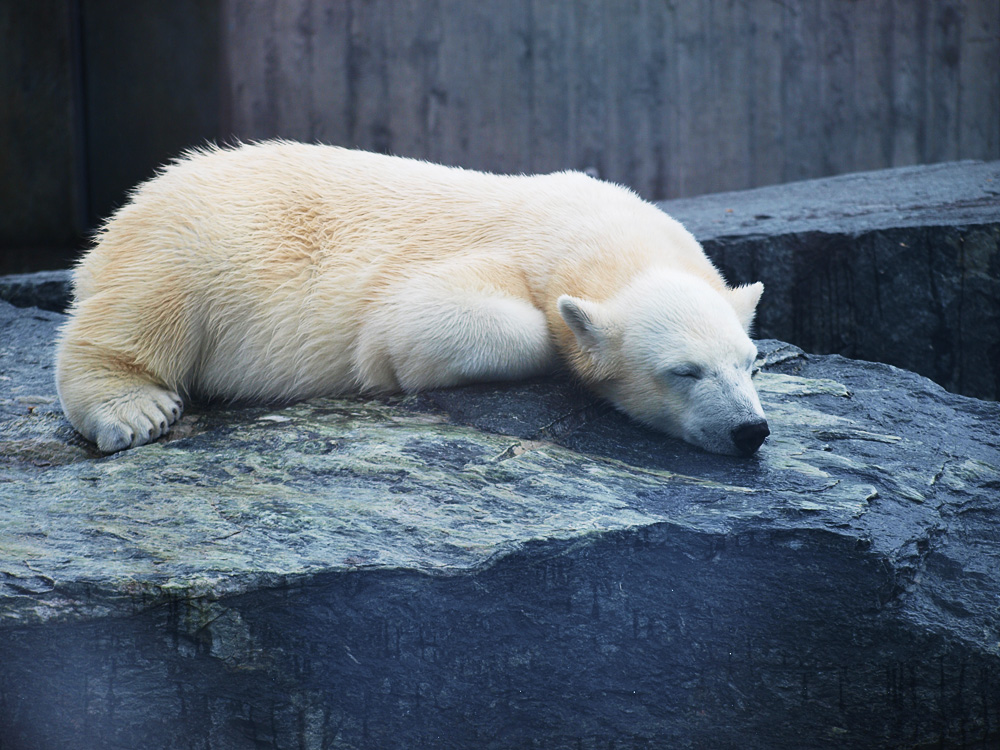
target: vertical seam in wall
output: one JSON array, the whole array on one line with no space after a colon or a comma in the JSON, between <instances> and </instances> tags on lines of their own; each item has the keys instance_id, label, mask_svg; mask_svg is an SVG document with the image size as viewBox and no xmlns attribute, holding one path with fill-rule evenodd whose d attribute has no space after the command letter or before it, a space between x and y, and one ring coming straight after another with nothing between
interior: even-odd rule
<instances>
[{"instance_id":1,"label":"vertical seam in wall","mask_svg":"<svg viewBox=\"0 0 1000 750\"><path fill-rule=\"evenodd\" d=\"M234 141L233 113L235 108L233 99L234 93L232 86L232 68L230 58L230 30L227 24L232 16L226 0L222 0L217 6L218 50L217 48L219 71L219 100L217 106L217 138L219 143L229 143Z\"/></svg>"},{"instance_id":2,"label":"vertical seam in wall","mask_svg":"<svg viewBox=\"0 0 1000 750\"><path fill-rule=\"evenodd\" d=\"M958 89L955 100L954 153L954 159L959 159L964 151L963 146L963 89L964 85L962 73L963 59L967 57L969 50L963 43L965 37L968 14L966 10L966 3L959 4L957 39L958 55L955 65L955 77ZM971 0L975 3L980 0Z\"/></svg>"},{"instance_id":3,"label":"vertical seam in wall","mask_svg":"<svg viewBox=\"0 0 1000 750\"><path fill-rule=\"evenodd\" d=\"M893 167L898 166L897 156L898 144L897 130L899 118L897 95L897 77L896 56L897 52L896 37L896 21L895 6L889 3L885 12L888 16L888 22L881 25L885 35L886 54L883 59L886 66L886 98L889 103L887 115L888 123L888 133L882 135L882 156L887 167Z\"/></svg>"},{"instance_id":4,"label":"vertical seam in wall","mask_svg":"<svg viewBox=\"0 0 1000 750\"><path fill-rule=\"evenodd\" d=\"M73 203L74 232L81 236L91 233L91 198L89 188L89 180L90 172L88 154L89 129L87 125L86 62L84 51L84 33L83 0L69 0L69 33L71 80L71 116L72 120L73 158L72 173L74 198Z\"/></svg>"},{"instance_id":5,"label":"vertical seam in wall","mask_svg":"<svg viewBox=\"0 0 1000 750\"><path fill-rule=\"evenodd\" d=\"M918 48L919 72L918 77L920 88L921 112L917 120L918 163L928 163L928 121L931 116L931 110L934 104L930 93L929 70L927 57L928 45L928 19L926 6L922 4L917 5Z\"/></svg>"},{"instance_id":6,"label":"vertical seam in wall","mask_svg":"<svg viewBox=\"0 0 1000 750\"><path fill-rule=\"evenodd\" d=\"M359 65L354 26L354 8L352 0L348 0L346 4L346 25L347 29L346 38L345 62L346 72L346 93L347 104L345 111L347 141L346 145L353 147L359 147L359 140L357 136L357 115L358 87L357 83Z\"/></svg>"}]
</instances>

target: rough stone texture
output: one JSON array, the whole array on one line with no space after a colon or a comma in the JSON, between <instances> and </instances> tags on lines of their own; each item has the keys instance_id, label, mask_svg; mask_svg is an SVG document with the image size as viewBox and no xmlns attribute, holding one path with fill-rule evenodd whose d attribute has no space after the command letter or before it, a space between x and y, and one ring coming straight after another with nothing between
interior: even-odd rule
<instances>
[{"instance_id":1,"label":"rough stone texture","mask_svg":"<svg viewBox=\"0 0 1000 750\"><path fill-rule=\"evenodd\" d=\"M72 294L72 273L69 269L22 274L15 274L0 276L0 300L5 300L18 307L37 307L48 311L63 312L69 305Z\"/></svg>"},{"instance_id":2,"label":"rough stone texture","mask_svg":"<svg viewBox=\"0 0 1000 750\"><path fill-rule=\"evenodd\" d=\"M1000 439L1000 405L952 395L922 377L887 366L812 355L776 341L763 341L758 383L774 434L752 460L710 455L637 426L560 378L505 387L485 385L380 401L322 400L281 407L191 407L169 440L103 459L74 434L60 413L52 382L51 343L60 314L0 306L0 748L397 748L994 747L1000 740Z\"/></svg>"},{"instance_id":3,"label":"rough stone texture","mask_svg":"<svg viewBox=\"0 0 1000 750\"><path fill-rule=\"evenodd\" d=\"M1000 398L1000 162L962 162L880 171L661 203L661 208L682 221L696 235L729 279L742 282L761 280L767 286L758 315L758 334L790 341L810 352L838 353L855 358L886 362L924 374L954 392L989 399Z\"/></svg>"}]
</instances>

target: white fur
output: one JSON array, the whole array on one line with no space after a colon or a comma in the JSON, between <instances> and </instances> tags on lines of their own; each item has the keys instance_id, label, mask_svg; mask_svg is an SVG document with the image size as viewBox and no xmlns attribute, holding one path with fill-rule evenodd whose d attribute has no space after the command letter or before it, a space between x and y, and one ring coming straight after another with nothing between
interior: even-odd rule
<instances>
[{"instance_id":1,"label":"white fur","mask_svg":"<svg viewBox=\"0 0 1000 750\"><path fill-rule=\"evenodd\" d=\"M655 269L641 275L603 304L563 297L559 303L571 327L599 370L608 372L594 387L624 412L653 427L715 452L736 453L730 433L742 424L764 420L764 414L750 376L757 351L744 329L752 320L752 311L737 312L716 290L702 280L666 269ZM740 301L761 295L761 284L750 292L740 294Z\"/></svg>"},{"instance_id":2,"label":"white fur","mask_svg":"<svg viewBox=\"0 0 1000 750\"><path fill-rule=\"evenodd\" d=\"M187 154L137 189L128 203L111 218L76 270L73 315L62 331L57 358L57 383L65 412L74 426L106 452L142 444L164 434L179 416L184 393L236 399L298 399L319 395L406 390L538 375L564 359L578 376L632 416L714 451L735 452L727 432L747 418L763 418L744 364L754 349L746 333L761 292L760 284L730 290L684 227L626 189L570 172L541 176L498 176L327 146L268 142ZM707 374L695 385L663 375L675 363L698 364Z\"/></svg>"}]
</instances>

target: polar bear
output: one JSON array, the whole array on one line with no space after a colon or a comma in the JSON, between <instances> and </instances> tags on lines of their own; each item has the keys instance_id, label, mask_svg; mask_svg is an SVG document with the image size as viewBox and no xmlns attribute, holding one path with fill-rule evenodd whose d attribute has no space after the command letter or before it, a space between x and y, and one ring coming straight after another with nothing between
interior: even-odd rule
<instances>
[{"instance_id":1,"label":"polar bear","mask_svg":"<svg viewBox=\"0 0 1000 750\"><path fill-rule=\"evenodd\" d=\"M757 351L748 334L763 287L758 283L731 289L681 224L625 188L570 171L533 177L496 175L330 146L272 141L188 152L135 190L129 201L108 221L74 272L74 302L57 347L57 387L64 410L73 427L107 453L157 440L180 417L186 396L276 401L342 394L386 393L537 376L565 363L580 380L633 418L713 452L750 455L762 445L769 431L750 374Z\"/></svg>"}]
</instances>

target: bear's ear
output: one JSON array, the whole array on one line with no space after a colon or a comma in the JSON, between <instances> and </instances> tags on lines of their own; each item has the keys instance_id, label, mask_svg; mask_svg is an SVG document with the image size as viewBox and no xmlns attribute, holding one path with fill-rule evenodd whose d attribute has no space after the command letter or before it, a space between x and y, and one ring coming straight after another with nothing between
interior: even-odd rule
<instances>
[{"instance_id":1,"label":"bear's ear","mask_svg":"<svg viewBox=\"0 0 1000 750\"><path fill-rule=\"evenodd\" d=\"M606 340L606 334L601 324L602 313L599 303L592 302L567 295L561 295L557 301L558 310L562 318L574 334L580 347L585 353L596 354L603 350Z\"/></svg>"},{"instance_id":2,"label":"bear's ear","mask_svg":"<svg viewBox=\"0 0 1000 750\"><path fill-rule=\"evenodd\" d=\"M745 331L749 334L753 323L757 307L764 288L761 282L745 285L729 290L728 295L729 300L736 313L739 320Z\"/></svg>"}]
</instances>

